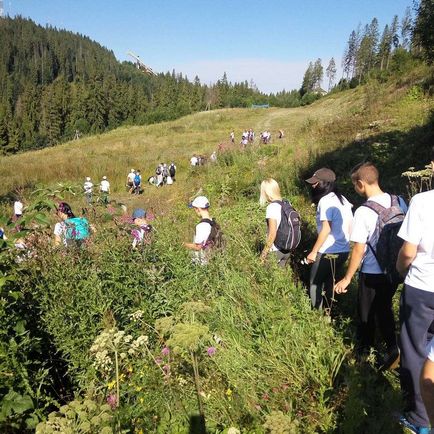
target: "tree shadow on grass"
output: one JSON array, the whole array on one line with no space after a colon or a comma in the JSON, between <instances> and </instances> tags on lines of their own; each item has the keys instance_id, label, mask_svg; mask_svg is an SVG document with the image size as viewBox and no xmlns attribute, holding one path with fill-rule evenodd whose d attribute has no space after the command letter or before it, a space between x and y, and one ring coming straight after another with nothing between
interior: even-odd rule
<instances>
[{"instance_id":1,"label":"tree shadow on grass","mask_svg":"<svg viewBox=\"0 0 434 434\"><path fill-rule=\"evenodd\" d=\"M384 191L396 194L406 195L406 179L401 176L402 172L406 171L409 167L422 168L430 161L430 149L434 144L434 109L425 124L406 131L396 130L375 133L362 140L355 140L341 147L314 157L298 181L298 187L303 190L307 188L303 180L311 176L313 172L321 167L331 168L336 173L340 190L355 206L360 204L364 201L354 191L350 178L350 171L357 164L364 161L371 161L378 167L380 174L380 184Z\"/></svg>"}]
</instances>

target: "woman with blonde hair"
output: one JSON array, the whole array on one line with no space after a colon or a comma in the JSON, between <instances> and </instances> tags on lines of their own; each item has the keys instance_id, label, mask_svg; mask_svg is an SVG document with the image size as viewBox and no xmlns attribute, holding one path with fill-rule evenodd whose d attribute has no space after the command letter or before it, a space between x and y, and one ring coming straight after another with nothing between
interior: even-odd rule
<instances>
[{"instance_id":1,"label":"woman with blonde hair","mask_svg":"<svg viewBox=\"0 0 434 434\"><path fill-rule=\"evenodd\" d=\"M261 183L260 194L260 204L263 206L267 205L266 211L267 231L267 236L265 245L260 256L262 262L264 262L270 252L275 256L279 266L284 267L286 264L290 256L290 252L282 252L274 244L279 226L281 221L282 207L282 198L279 185L274 179L270 178L265 180Z\"/></svg>"}]
</instances>

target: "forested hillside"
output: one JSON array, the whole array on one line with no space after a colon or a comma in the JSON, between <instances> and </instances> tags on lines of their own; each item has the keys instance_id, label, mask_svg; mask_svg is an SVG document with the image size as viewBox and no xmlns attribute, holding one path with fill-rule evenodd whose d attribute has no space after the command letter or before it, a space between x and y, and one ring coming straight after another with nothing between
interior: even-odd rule
<instances>
[{"instance_id":1,"label":"forested hillside","mask_svg":"<svg viewBox=\"0 0 434 434\"><path fill-rule=\"evenodd\" d=\"M138 70L130 63L119 63L112 52L87 37L51 27L41 27L30 20L19 18L0 18L0 150L4 153L11 153L53 145L61 141L73 138L77 134L97 133L126 124L147 124L176 118L200 110L223 107L244 107L256 103L266 103L268 97L246 82L231 84L225 75L213 86L202 85L198 77L192 82L180 73L160 73L156 76L149 76ZM287 93L283 92L280 96L283 101Z\"/></svg>"}]
</instances>

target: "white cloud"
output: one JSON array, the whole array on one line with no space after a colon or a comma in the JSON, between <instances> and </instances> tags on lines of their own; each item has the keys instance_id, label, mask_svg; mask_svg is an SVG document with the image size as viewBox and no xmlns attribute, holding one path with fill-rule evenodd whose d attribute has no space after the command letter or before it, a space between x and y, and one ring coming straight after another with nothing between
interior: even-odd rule
<instances>
[{"instance_id":1,"label":"white cloud","mask_svg":"<svg viewBox=\"0 0 434 434\"><path fill-rule=\"evenodd\" d=\"M247 59L207 60L173 65L171 68L188 76L191 81L196 75L200 78L201 82L206 84L215 82L222 77L225 71L230 82L240 82L253 79L259 90L266 93L284 90L300 89L304 73L308 65L309 61L292 62L279 61L266 59L245 58Z\"/></svg>"}]
</instances>

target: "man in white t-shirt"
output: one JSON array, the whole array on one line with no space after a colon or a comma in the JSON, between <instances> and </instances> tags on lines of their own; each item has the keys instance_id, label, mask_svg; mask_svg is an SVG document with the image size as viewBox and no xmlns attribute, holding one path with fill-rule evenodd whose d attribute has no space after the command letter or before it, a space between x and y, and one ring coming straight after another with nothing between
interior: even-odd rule
<instances>
[{"instance_id":1,"label":"man in white t-shirt","mask_svg":"<svg viewBox=\"0 0 434 434\"><path fill-rule=\"evenodd\" d=\"M353 245L349 266L343 279L338 282L335 287L336 293L346 293L351 280L361 264L361 269L358 282L358 305L359 317L358 336L360 340L360 353L366 353L374 346L376 324L377 322L387 351L383 361L378 361L383 369L398 367L399 355L395 331L395 322L392 307L392 299L399 284L390 282L380 267L372 251L377 246L372 238L378 221L378 214L365 203L355 211L350 238ZM382 191L378 183L379 179L378 169L371 163L364 163L357 166L352 170L351 177L355 190L358 194L386 208L390 208L392 204L391 195Z\"/></svg>"},{"instance_id":2,"label":"man in white t-shirt","mask_svg":"<svg viewBox=\"0 0 434 434\"><path fill-rule=\"evenodd\" d=\"M184 245L187 249L194 251L194 262L203 265L205 265L208 261L205 250L206 244L211 233L212 228L210 223L211 219L209 211L209 207L210 205L208 199L204 196L197 196L188 207L195 209L194 210L201 220L196 226L194 238L192 243L185 242Z\"/></svg>"},{"instance_id":3,"label":"man in white t-shirt","mask_svg":"<svg viewBox=\"0 0 434 434\"><path fill-rule=\"evenodd\" d=\"M20 218L22 216L23 212L23 208L24 206L21 200L19 199L17 199L14 203L14 215L16 219Z\"/></svg>"},{"instance_id":4,"label":"man in white t-shirt","mask_svg":"<svg viewBox=\"0 0 434 434\"><path fill-rule=\"evenodd\" d=\"M93 185L93 184L90 177L86 177L86 179L83 185L84 192L86 199L88 205L90 205L92 203Z\"/></svg>"},{"instance_id":5,"label":"man in white t-shirt","mask_svg":"<svg viewBox=\"0 0 434 434\"><path fill-rule=\"evenodd\" d=\"M400 344L401 354L401 387L406 403L406 413L401 419L402 424L413 430L412 426L420 430L434 424L434 394L426 409L422 399L419 381L423 364L426 356L426 346L428 341L434 334L434 226L434 190L417 194L412 198L407 215L398 234L404 241L398 257L397 268L401 275L406 275L404 288L401 298L400 318L401 324ZM428 393L434 382L434 368L429 379L429 370L425 370L425 378L422 378L422 384ZM434 146L431 157L434 169Z\"/></svg>"},{"instance_id":6,"label":"man in white t-shirt","mask_svg":"<svg viewBox=\"0 0 434 434\"><path fill-rule=\"evenodd\" d=\"M132 194L134 187L134 182L135 174L136 174L134 169L131 169L127 176L127 180L126 185L127 188L129 193Z\"/></svg>"},{"instance_id":7,"label":"man in white t-shirt","mask_svg":"<svg viewBox=\"0 0 434 434\"><path fill-rule=\"evenodd\" d=\"M100 190L102 198L102 201L104 204L108 204L109 200L110 188L110 184L108 180L107 181L107 176L103 176L102 180L100 184Z\"/></svg>"}]
</instances>

